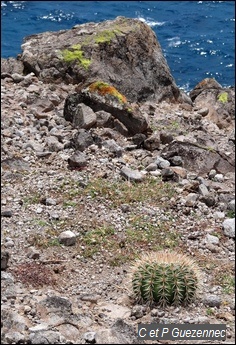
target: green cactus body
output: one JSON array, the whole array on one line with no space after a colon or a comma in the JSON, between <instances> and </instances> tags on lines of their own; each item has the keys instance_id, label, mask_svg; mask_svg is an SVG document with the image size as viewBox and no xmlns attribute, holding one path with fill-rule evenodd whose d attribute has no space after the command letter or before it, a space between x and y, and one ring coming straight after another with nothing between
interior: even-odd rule
<instances>
[{"instance_id":1,"label":"green cactus body","mask_svg":"<svg viewBox=\"0 0 236 345\"><path fill-rule=\"evenodd\" d=\"M170 253L162 252L162 253L144 257L134 265L132 279L132 288L135 296L138 301L147 302L151 304L155 302L163 306L168 305L173 305L186 304L191 302L195 299L197 290L199 286L199 271L196 265L191 260L184 256L176 254L172 254L172 258Z\"/></svg>"}]
</instances>

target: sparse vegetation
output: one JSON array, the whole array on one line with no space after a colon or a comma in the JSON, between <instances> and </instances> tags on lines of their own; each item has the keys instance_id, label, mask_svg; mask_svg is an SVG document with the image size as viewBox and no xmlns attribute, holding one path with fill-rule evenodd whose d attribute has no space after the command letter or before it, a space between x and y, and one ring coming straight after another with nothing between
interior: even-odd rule
<instances>
[{"instance_id":1,"label":"sparse vegetation","mask_svg":"<svg viewBox=\"0 0 236 345\"><path fill-rule=\"evenodd\" d=\"M103 179L97 178L90 181L87 186L83 191L88 194L93 198L101 197L108 200L111 207L115 207L119 206L123 204L148 203L155 206L164 207L168 207L168 203L159 200L164 197L168 197L168 200L173 197L176 193L173 184L163 182L159 179L150 177L146 179L141 183L131 183L127 181L119 180L111 182L107 180L105 184Z\"/></svg>"},{"instance_id":2,"label":"sparse vegetation","mask_svg":"<svg viewBox=\"0 0 236 345\"><path fill-rule=\"evenodd\" d=\"M84 52L82 49L80 44L76 45L74 45L68 49L62 50L61 55L62 53L62 58L65 62L70 63L74 61L77 61L79 65L80 65L85 69L87 70L89 67L91 63L91 60L84 57Z\"/></svg>"},{"instance_id":3,"label":"sparse vegetation","mask_svg":"<svg viewBox=\"0 0 236 345\"><path fill-rule=\"evenodd\" d=\"M30 263L25 263L17 265L12 272L16 278L18 280L23 283L23 284L32 286L36 288L46 285L48 285L52 286L56 284L56 281L53 275L53 272L47 267L41 263L35 262L28 262Z\"/></svg>"},{"instance_id":4,"label":"sparse vegetation","mask_svg":"<svg viewBox=\"0 0 236 345\"><path fill-rule=\"evenodd\" d=\"M234 293L235 289L235 276L231 274L225 274L221 273L223 274L219 277L219 285L223 288L223 292L226 294L229 294Z\"/></svg>"},{"instance_id":5,"label":"sparse vegetation","mask_svg":"<svg viewBox=\"0 0 236 345\"><path fill-rule=\"evenodd\" d=\"M235 218L235 211L233 210L228 210L226 214L226 217L229 218Z\"/></svg>"}]
</instances>

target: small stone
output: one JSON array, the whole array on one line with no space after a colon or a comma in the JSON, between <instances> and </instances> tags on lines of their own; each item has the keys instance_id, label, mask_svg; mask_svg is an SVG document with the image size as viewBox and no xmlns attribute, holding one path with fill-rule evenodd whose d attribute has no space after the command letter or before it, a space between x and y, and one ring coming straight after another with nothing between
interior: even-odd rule
<instances>
[{"instance_id":1,"label":"small stone","mask_svg":"<svg viewBox=\"0 0 236 345\"><path fill-rule=\"evenodd\" d=\"M8 210L4 210L2 211L1 212L1 216L4 217L12 217L13 213L12 215L12 211Z\"/></svg>"},{"instance_id":2,"label":"small stone","mask_svg":"<svg viewBox=\"0 0 236 345\"><path fill-rule=\"evenodd\" d=\"M207 234L205 238L205 240L209 243L218 245L219 243L219 238L215 236L208 234Z\"/></svg>"},{"instance_id":3,"label":"small stone","mask_svg":"<svg viewBox=\"0 0 236 345\"><path fill-rule=\"evenodd\" d=\"M183 161L181 157L179 156L174 156L170 158L169 159L170 163L174 166L183 166Z\"/></svg>"},{"instance_id":4,"label":"small stone","mask_svg":"<svg viewBox=\"0 0 236 345\"><path fill-rule=\"evenodd\" d=\"M123 148L117 144L115 140L114 139L110 139L108 140L104 140L106 141L102 142L102 145L107 148L118 157L121 157L123 152Z\"/></svg>"},{"instance_id":5,"label":"small stone","mask_svg":"<svg viewBox=\"0 0 236 345\"><path fill-rule=\"evenodd\" d=\"M200 194L204 196L208 195L209 193L208 189L204 184L200 184L198 188L199 194Z\"/></svg>"},{"instance_id":6,"label":"small stone","mask_svg":"<svg viewBox=\"0 0 236 345\"><path fill-rule=\"evenodd\" d=\"M185 205L188 207L193 207L196 203L198 199L198 194L194 193L189 193L186 198Z\"/></svg>"},{"instance_id":7,"label":"small stone","mask_svg":"<svg viewBox=\"0 0 236 345\"><path fill-rule=\"evenodd\" d=\"M131 311L131 316L133 316L137 319L142 318L144 315L144 307L140 305L137 305L133 307Z\"/></svg>"},{"instance_id":8,"label":"small stone","mask_svg":"<svg viewBox=\"0 0 236 345\"><path fill-rule=\"evenodd\" d=\"M93 303L97 303L97 301L98 301L100 297L99 295L89 294L85 294L83 295L79 298L83 301L88 301Z\"/></svg>"},{"instance_id":9,"label":"small stone","mask_svg":"<svg viewBox=\"0 0 236 345\"><path fill-rule=\"evenodd\" d=\"M154 317L158 316L158 309L152 309L151 312L151 316Z\"/></svg>"},{"instance_id":10,"label":"small stone","mask_svg":"<svg viewBox=\"0 0 236 345\"><path fill-rule=\"evenodd\" d=\"M201 109L197 111L197 113L203 116L206 116L209 112L209 108L205 107L206 108L201 108Z\"/></svg>"},{"instance_id":11,"label":"small stone","mask_svg":"<svg viewBox=\"0 0 236 345\"><path fill-rule=\"evenodd\" d=\"M133 170L127 167L123 167L120 172L120 174L128 180L130 181L139 182L143 181L144 177L144 174L137 170Z\"/></svg>"},{"instance_id":12,"label":"small stone","mask_svg":"<svg viewBox=\"0 0 236 345\"><path fill-rule=\"evenodd\" d=\"M75 244L76 242L76 237L74 233L71 231L70 230L62 232L59 236L59 238L58 238L60 243L66 246L71 246Z\"/></svg>"},{"instance_id":13,"label":"small stone","mask_svg":"<svg viewBox=\"0 0 236 345\"><path fill-rule=\"evenodd\" d=\"M167 168L170 166L170 162L167 160L161 157L157 157L156 161L154 162L156 163L158 168L162 169Z\"/></svg>"},{"instance_id":14,"label":"small stone","mask_svg":"<svg viewBox=\"0 0 236 345\"><path fill-rule=\"evenodd\" d=\"M86 155L85 154L78 151L77 151L69 158L68 159L68 163L71 168L83 168L88 164Z\"/></svg>"},{"instance_id":15,"label":"small stone","mask_svg":"<svg viewBox=\"0 0 236 345\"><path fill-rule=\"evenodd\" d=\"M6 251L1 251L1 270L6 270L6 269L8 265L8 261L10 257L9 253Z\"/></svg>"},{"instance_id":16,"label":"small stone","mask_svg":"<svg viewBox=\"0 0 236 345\"><path fill-rule=\"evenodd\" d=\"M219 308L221 304L221 298L219 296L215 295L207 295L203 300L204 304L209 307L215 307Z\"/></svg>"},{"instance_id":17,"label":"small stone","mask_svg":"<svg viewBox=\"0 0 236 345\"><path fill-rule=\"evenodd\" d=\"M161 132L160 135L160 140L163 145L164 143L164 145L169 143L173 141L173 136L171 134L163 132Z\"/></svg>"},{"instance_id":18,"label":"small stone","mask_svg":"<svg viewBox=\"0 0 236 345\"><path fill-rule=\"evenodd\" d=\"M13 331L11 330L10 332L6 333L4 338L8 345L9 344L24 344L26 341L26 336L21 333L17 331Z\"/></svg>"},{"instance_id":19,"label":"small stone","mask_svg":"<svg viewBox=\"0 0 236 345\"><path fill-rule=\"evenodd\" d=\"M151 163L144 169L147 171L155 171L157 168L157 164L155 163Z\"/></svg>"},{"instance_id":20,"label":"small stone","mask_svg":"<svg viewBox=\"0 0 236 345\"><path fill-rule=\"evenodd\" d=\"M213 179L215 180L213 181L220 182L224 182L224 178L223 174L216 174Z\"/></svg>"},{"instance_id":21,"label":"small stone","mask_svg":"<svg viewBox=\"0 0 236 345\"><path fill-rule=\"evenodd\" d=\"M9 248L14 247L14 241L12 240L10 240L6 242L4 246L6 247L4 248Z\"/></svg>"},{"instance_id":22,"label":"small stone","mask_svg":"<svg viewBox=\"0 0 236 345\"><path fill-rule=\"evenodd\" d=\"M224 219L225 217L225 213L224 212L216 211L215 213L214 211L213 217L216 219Z\"/></svg>"},{"instance_id":23,"label":"small stone","mask_svg":"<svg viewBox=\"0 0 236 345\"><path fill-rule=\"evenodd\" d=\"M228 204L228 208L227 206L228 210L235 211L235 199L231 200Z\"/></svg>"},{"instance_id":24,"label":"small stone","mask_svg":"<svg viewBox=\"0 0 236 345\"><path fill-rule=\"evenodd\" d=\"M158 150L160 147L160 137L159 135L154 133L155 134L153 134L148 138L144 141L144 148L147 150L151 151Z\"/></svg>"},{"instance_id":25,"label":"small stone","mask_svg":"<svg viewBox=\"0 0 236 345\"><path fill-rule=\"evenodd\" d=\"M39 259L40 255L40 252L33 247L31 247L30 246L29 251L27 255L28 258L35 260Z\"/></svg>"},{"instance_id":26,"label":"small stone","mask_svg":"<svg viewBox=\"0 0 236 345\"><path fill-rule=\"evenodd\" d=\"M212 179L214 178L216 174L217 173L215 169L211 169L213 170L210 170L209 175L208 173L209 179L213 180Z\"/></svg>"},{"instance_id":27,"label":"small stone","mask_svg":"<svg viewBox=\"0 0 236 345\"><path fill-rule=\"evenodd\" d=\"M223 222L222 227L223 225L224 234L229 237L234 238L235 238L235 218L229 218L231 219L227 219Z\"/></svg>"},{"instance_id":28,"label":"small stone","mask_svg":"<svg viewBox=\"0 0 236 345\"><path fill-rule=\"evenodd\" d=\"M88 332L84 333L84 339L86 342L87 343L95 343L96 341L96 332Z\"/></svg>"}]
</instances>

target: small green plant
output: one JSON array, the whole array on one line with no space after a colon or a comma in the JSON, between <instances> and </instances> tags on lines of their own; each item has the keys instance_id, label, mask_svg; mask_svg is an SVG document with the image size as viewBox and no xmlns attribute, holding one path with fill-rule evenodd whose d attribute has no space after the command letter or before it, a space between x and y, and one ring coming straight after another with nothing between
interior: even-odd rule
<instances>
[{"instance_id":1,"label":"small green plant","mask_svg":"<svg viewBox=\"0 0 236 345\"><path fill-rule=\"evenodd\" d=\"M40 226L40 227L44 227L49 225L50 224L46 221L41 219L37 219L33 222L36 224Z\"/></svg>"},{"instance_id":2,"label":"small green plant","mask_svg":"<svg viewBox=\"0 0 236 345\"><path fill-rule=\"evenodd\" d=\"M119 34L119 31L117 30L103 30L103 31L96 34L95 38L95 42L97 43L101 43L110 42L114 37L115 39L116 34Z\"/></svg>"},{"instance_id":3,"label":"small green plant","mask_svg":"<svg viewBox=\"0 0 236 345\"><path fill-rule=\"evenodd\" d=\"M72 62L77 60L79 65L80 65L85 69L87 70L89 67L91 63L91 60L84 57L84 53L82 49L80 44L79 44L71 46L69 49L66 49L61 51L62 57L63 60L68 63Z\"/></svg>"},{"instance_id":4,"label":"small green plant","mask_svg":"<svg viewBox=\"0 0 236 345\"><path fill-rule=\"evenodd\" d=\"M233 210L228 210L226 214L226 217L229 218L235 218L235 211Z\"/></svg>"},{"instance_id":5,"label":"small green plant","mask_svg":"<svg viewBox=\"0 0 236 345\"><path fill-rule=\"evenodd\" d=\"M196 299L197 292L200 286L200 273L199 269L193 260L182 254L173 253L166 251L144 254L144 255L134 263L131 271L132 277L132 289L135 297L138 302L146 302L150 304L156 303L162 306L188 304Z\"/></svg>"},{"instance_id":6,"label":"small green plant","mask_svg":"<svg viewBox=\"0 0 236 345\"><path fill-rule=\"evenodd\" d=\"M60 247L63 245L59 242L59 239L57 238L49 240L48 241L47 245L48 247L55 246L59 246L57 247L61 246Z\"/></svg>"},{"instance_id":7,"label":"small green plant","mask_svg":"<svg viewBox=\"0 0 236 345\"><path fill-rule=\"evenodd\" d=\"M31 195L23 198L23 205L27 207L28 206L30 205L39 203L40 199L40 195L39 193L35 193Z\"/></svg>"},{"instance_id":8,"label":"small green plant","mask_svg":"<svg viewBox=\"0 0 236 345\"><path fill-rule=\"evenodd\" d=\"M72 207L74 207L78 204L76 202L72 201L68 200L70 201L67 201L63 202L63 208Z\"/></svg>"},{"instance_id":9,"label":"small green plant","mask_svg":"<svg viewBox=\"0 0 236 345\"><path fill-rule=\"evenodd\" d=\"M219 280L219 285L222 286L223 291L225 294L229 294L234 293L235 287L235 277L229 274L225 274L221 276Z\"/></svg>"},{"instance_id":10,"label":"small green plant","mask_svg":"<svg viewBox=\"0 0 236 345\"><path fill-rule=\"evenodd\" d=\"M206 312L207 316L211 316L214 315L214 309L209 307L209 308L206 309Z\"/></svg>"}]
</instances>

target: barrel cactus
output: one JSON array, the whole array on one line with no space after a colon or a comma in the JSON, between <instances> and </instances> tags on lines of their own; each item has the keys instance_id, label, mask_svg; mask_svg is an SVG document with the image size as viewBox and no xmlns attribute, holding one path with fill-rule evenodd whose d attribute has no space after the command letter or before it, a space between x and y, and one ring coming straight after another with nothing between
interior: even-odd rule
<instances>
[{"instance_id":1,"label":"barrel cactus","mask_svg":"<svg viewBox=\"0 0 236 345\"><path fill-rule=\"evenodd\" d=\"M136 261L133 266L131 272L131 283L134 296L138 302L144 302L150 304L156 303L162 306L188 304L195 300L200 286L200 273L199 269L194 261L185 255L176 253L166 252L164 251L150 254L146 254Z\"/></svg>"}]
</instances>

